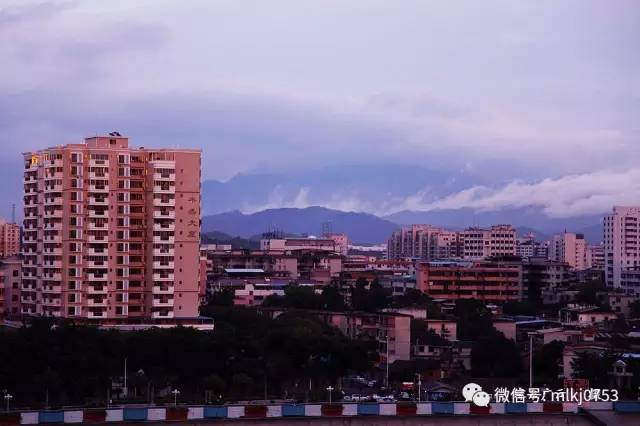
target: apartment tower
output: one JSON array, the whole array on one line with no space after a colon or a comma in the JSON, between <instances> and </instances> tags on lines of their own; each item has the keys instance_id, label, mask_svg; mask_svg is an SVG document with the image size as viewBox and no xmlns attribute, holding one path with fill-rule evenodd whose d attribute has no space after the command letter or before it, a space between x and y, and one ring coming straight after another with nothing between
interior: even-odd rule
<instances>
[{"instance_id":1,"label":"apartment tower","mask_svg":"<svg viewBox=\"0 0 640 426\"><path fill-rule=\"evenodd\" d=\"M605 280L608 287L627 290L640 293L636 280L625 280L622 276L635 275L640 268L640 207L632 207L614 206L612 213L605 215L603 224L605 275Z\"/></svg>"},{"instance_id":2,"label":"apartment tower","mask_svg":"<svg viewBox=\"0 0 640 426\"><path fill-rule=\"evenodd\" d=\"M554 235L552 238L549 247L549 258L557 262L567 263L572 269L583 270L587 268L587 244L583 234L580 234L564 232L565 233Z\"/></svg>"},{"instance_id":3,"label":"apartment tower","mask_svg":"<svg viewBox=\"0 0 640 426\"><path fill-rule=\"evenodd\" d=\"M130 148L128 139L115 132L108 135L86 138L84 143L64 145L24 154L24 216L21 314L104 320L143 318L197 317L199 302L200 180L201 150Z\"/></svg>"}]
</instances>

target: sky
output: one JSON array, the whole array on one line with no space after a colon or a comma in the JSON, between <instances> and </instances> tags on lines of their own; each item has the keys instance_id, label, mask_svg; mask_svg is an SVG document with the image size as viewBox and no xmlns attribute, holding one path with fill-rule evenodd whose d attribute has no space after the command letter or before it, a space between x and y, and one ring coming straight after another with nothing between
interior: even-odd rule
<instances>
[{"instance_id":1,"label":"sky","mask_svg":"<svg viewBox=\"0 0 640 426\"><path fill-rule=\"evenodd\" d=\"M632 0L516 1L509 0L457 1L306 1L300 0L240 1L58 1L0 0L0 179L8 183L0 188L2 198L20 203L20 153L115 130L130 137L134 146L202 147L204 178L226 180L239 173L277 173L344 164L408 164L454 173L465 171L492 177L496 184L475 184L437 200L422 198L420 190L389 210L470 207L490 209L534 203L553 216L607 211L613 203L640 202L640 2ZM0 207L0 214L7 214L7 205Z\"/></svg>"}]
</instances>

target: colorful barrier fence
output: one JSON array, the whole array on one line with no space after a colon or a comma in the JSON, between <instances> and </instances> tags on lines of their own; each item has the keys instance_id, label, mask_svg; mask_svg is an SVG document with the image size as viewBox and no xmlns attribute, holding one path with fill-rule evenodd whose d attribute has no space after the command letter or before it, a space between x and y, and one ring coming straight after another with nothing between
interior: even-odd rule
<instances>
[{"instance_id":1,"label":"colorful barrier fence","mask_svg":"<svg viewBox=\"0 0 640 426\"><path fill-rule=\"evenodd\" d=\"M17 413L0 413L0 426L47 424L70 424L79 423L88 424L155 421L181 421L205 419L272 418L303 417L377 416L421 416L444 415L482 415L540 413L577 413L580 408L591 410L611 410L627 413L640 413L640 401L623 401L612 403L584 403L580 406L575 403L528 403L524 404L502 403L492 403L487 407L479 407L471 403L451 402L398 403L289 404L208 406L172 407L132 407L99 409L85 409L50 411L28 411Z\"/></svg>"}]
</instances>

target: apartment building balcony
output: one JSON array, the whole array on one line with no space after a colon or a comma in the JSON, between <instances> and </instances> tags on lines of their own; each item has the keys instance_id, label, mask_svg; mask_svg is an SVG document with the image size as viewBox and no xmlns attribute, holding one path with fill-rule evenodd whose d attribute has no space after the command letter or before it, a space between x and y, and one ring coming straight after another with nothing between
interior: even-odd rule
<instances>
[{"instance_id":1,"label":"apartment building balcony","mask_svg":"<svg viewBox=\"0 0 640 426\"><path fill-rule=\"evenodd\" d=\"M91 281L96 281L105 282L108 280L108 276L106 273L98 274L90 272L88 273L87 274L87 279Z\"/></svg>"},{"instance_id":2,"label":"apartment building balcony","mask_svg":"<svg viewBox=\"0 0 640 426\"><path fill-rule=\"evenodd\" d=\"M90 221L88 227L89 230L107 231L109 228L107 223L98 224L94 223L96 222Z\"/></svg>"},{"instance_id":3,"label":"apartment building balcony","mask_svg":"<svg viewBox=\"0 0 640 426\"><path fill-rule=\"evenodd\" d=\"M46 255L53 256L58 256L58 257L62 255L62 247L48 244L46 245L45 245L43 249L43 253Z\"/></svg>"},{"instance_id":4,"label":"apartment building balcony","mask_svg":"<svg viewBox=\"0 0 640 426\"><path fill-rule=\"evenodd\" d=\"M24 174L23 183L26 184L33 183L37 183L37 173L29 172Z\"/></svg>"},{"instance_id":5,"label":"apartment building balcony","mask_svg":"<svg viewBox=\"0 0 640 426\"><path fill-rule=\"evenodd\" d=\"M45 185L44 190L45 193L54 193L61 192L63 191L63 187L62 184L56 184L54 185Z\"/></svg>"},{"instance_id":6,"label":"apartment building balcony","mask_svg":"<svg viewBox=\"0 0 640 426\"><path fill-rule=\"evenodd\" d=\"M164 249L154 248L153 251L153 256L173 257L174 255L174 249Z\"/></svg>"},{"instance_id":7,"label":"apartment building balcony","mask_svg":"<svg viewBox=\"0 0 640 426\"><path fill-rule=\"evenodd\" d=\"M97 311L88 311L87 314L87 318L91 319L95 319L106 318L106 310L101 310Z\"/></svg>"},{"instance_id":8,"label":"apartment building balcony","mask_svg":"<svg viewBox=\"0 0 640 426\"><path fill-rule=\"evenodd\" d=\"M44 200L44 205L47 206L52 206L57 205L61 206L63 205L63 201L61 196L56 196L58 197L45 197Z\"/></svg>"},{"instance_id":9,"label":"apartment building balcony","mask_svg":"<svg viewBox=\"0 0 640 426\"><path fill-rule=\"evenodd\" d=\"M154 185L153 190L154 193L163 194L175 194L175 186L173 185L164 186L158 185Z\"/></svg>"},{"instance_id":10,"label":"apartment building balcony","mask_svg":"<svg viewBox=\"0 0 640 426\"><path fill-rule=\"evenodd\" d=\"M87 249L87 254L91 256L99 256L104 255L105 257L108 253L108 251L107 249L103 247L99 248L95 248L91 247Z\"/></svg>"},{"instance_id":11,"label":"apartment building balcony","mask_svg":"<svg viewBox=\"0 0 640 426\"><path fill-rule=\"evenodd\" d=\"M175 198L161 199L163 198L154 198L153 203L154 206L163 207L175 207Z\"/></svg>"},{"instance_id":12,"label":"apartment building balcony","mask_svg":"<svg viewBox=\"0 0 640 426\"><path fill-rule=\"evenodd\" d=\"M52 268L53 269L61 269L62 267L62 262L59 260L55 260L53 261L47 261L43 262L43 268L46 269Z\"/></svg>"},{"instance_id":13,"label":"apartment building balcony","mask_svg":"<svg viewBox=\"0 0 640 426\"><path fill-rule=\"evenodd\" d=\"M176 178L175 173L154 173L153 176L154 181L175 181Z\"/></svg>"},{"instance_id":14,"label":"apartment building balcony","mask_svg":"<svg viewBox=\"0 0 640 426\"><path fill-rule=\"evenodd\" d=\"M44 306L57 307L61 306L61 301L59 298L51 299L43 298L41 304Z\"/></svg>"},{"instance_id":15,"label":"apartment building balcony","mask_svg":"<svg viewBox=\"0 0 640 426\"><path fill-rule=\"evenodd\" d=\"M28 184L30 185L25 186L24 190L24 194L28 196L37 194L38 192L37 185L32 184Z\"/></svg>"},{"instance_id":16,"label":"apartment building balcony","mask_svg":"<svg viewBox=\"0 0 640 426\"><path fill-rule=\"evenodd\" d=\"M175 219L175 212L174 210L166 211L158 210L154 210L153 213L153 217L157 219Z\"/></svg>"},{"instance_id":17,"label":"apartment building balcony","mask_svg":"<svg viewBox=\"0 0 640 426\"><path fill-rule=\"evenodd\" d=\"M156 308L169 307L173 307L174 305L174 299L172 298L168 298L170 299L163 300L159 298L154 298L152 301L152 307Z\"/></svg>"},{"instance_id":18,"label":"apartment building balcony","mask_svg":"<svg viewBox=\"0 0 640 426\"><path fill-rule=\"evenodd\" d=\"M45 242L50 242L61 243L62 239L62 236L58 233L54 235L48 234L50 235L44 235L43 240Z\"/></svg>"},{"instance_id":19,"label":"apartment building balcony","mask_svg":"<svg viewBox=\"0 0 640 426\"><path fill-rule=\"evenodd\" d=\"M101 198L89 197L89 205L103 206L107 206L108 204L108 199L107 197Z\"/></svg>"},{"instance_id":20,"label":"apartment building balcony","mask_svg":"<svg viewBox=\"0 0 640 426\"><path fill-rule=\"evenodd\" d=\"M44 163L43 162L45 168L49 169L53 167L62 167L63 165L63 160L61 159L52 159L50 160L45 160Z\"/></svg>"},{"instance_id":21,"label":"apartment building balcony","mask_svg":"<svg viewBox=\"0 0 640 426\"><path fill-rule=\"evenodd\" d=\"M97 185L91 184L88 186L88 190L89 192L102 193L108 193L109 191L109 186L107 185Z\"/></svg>"},{"instance_id":22,"label":"apartment building balcony","mask_svg":"<svg viewBox=\"0 0 640 426\"><path fill-rule=\"evenodd\" d=\"M34 295L33 297L22 295L20 299L20 302L23 304L36 304L36 299Z\"/></svg>"},{"instance_id":23,"label":"apartment building balcony","mask_svg":"<svg viewBox=\"0 0 640 426\"><path fill-rule=\"evenodd\" d=\"M63 216L63 210L64 209L61 208L57 209L45 209L44 212L44 218L62 218Z\"/></svg>"},{"instance_id":24,"label":"apartment building balcony","mask_svg":"<svg viewBox=\"0 0 640 426\"><path fill-rule=\"evenodd\" d=\"M106 283L104 284L88 283L87 286L87 294L98 295L104 295L108 294L108 287Z\"/></svg>"},{"instance_id":25,"label":"apartment building balcony","mask_svg":"<svg viewBox=\"0 0 640 426\"><path fill-rule=\"evenodd\" d=\"M43 281L61 281L62 279L62 274L58 272L59 273L48 273L44 272L42 276Z\"/></svg>"},{"instance_id":26,"label":"apartment building balcony","mask_svg":"<svg viewBox=\"0 0 640 426\"><path fill-rule=\"evenodd\" d=\"M174 269L174 262L172 261L168 262L154 261L153 264L153 269Z\"/></svg>"},{"instance_id":27,"label":"apartment building balcony","mask_svg":"<svg viewBox=\"0 0 640 426\"><path fill-rule=\"evenodd\" d=\"M156 311L152 312L152 318L174 318L174 313L173 311L165 312L159 311Z\"/></svg>"},{"instance_id":28,"label":"apartment building balcony","mask_svg":"<svg viewBox=\"0 0 640 426\"><path fill-rule=\"evenodd\" d=\"M153 226L153 230L156 231L161 231L174 232L175 230L175 224L176 223L173 222L169 223L154 223Z\"/></svg>"},{"instance_id":29,"label":"apartment building balcony","mask_svg":"<svg viewBox=\"0 0 640 426\"><path fill-rule=\"evenodd\" d=\"M154 236L153 239L153 243L158 244L174 244L175 242L175 237L173 236Z\"/></svg>"},{"instance_id":30,"label":"apartment building balcony","mask_svg":"<svg viewBox=\"0 0 640 426\"><path fill-rule=\"evenodd\" d=\"M108 266L108 260L89 260L91 261L87 261L86 267L89 268L93 268L106 269Z\"/></svg>"},{"instance_id":31,"label":"apartment building balcony","mask_svg":"<svg viewBox=\"0 0 640 426\"><path fill-rule=\"evenodd\" d=\"M109 167L109 161L108 159L104 160L100 159L90 159L88 164L90 168L91 167Z\"/></svg>"},{"instance_id":32,"label":"apartment building balcony","mask_svg":"<svg viewBox=\"0 0 640 426\"><path fill-rule=\"evenodd\" d=\"M103 236L89 235L87 239L89 243L96 244L107 244L108 242L108 238L107 236Z\"/></svg>"},{"instance_id":33,"label":"apartment building balcony","mask_svg":"<svg viewBox=\"0 0 640 426\"><path fill-rule=\"evenodd\" d=\"M107 307L107 298L97 299L92 298L88 298L87 301L87 306L92 307Z\"/></svg>"},{"instance_id":34,"label":"apartment building balcony","mask_svg":"<svg viewBox=\"0 0 640 426\"><path fill-rule=\"evenodd\" d=\"M108 210L104 209L105 210L101 210L90 209L88 212L90 218L107 218L109 217Z\"/></svg>"},{"instance_id":35,"label":"apartment building balcony","mask_svg":"<svg viewBox=\"0 0 640 426\"><path fill-rule=\"evenodd\" d=\"M172 273L167 274L153 273L152 278L154 282L173 282L174 280L174 274Z\"/></svg>"},{"instance_id":36,"label":"apartment building balcony","mask_svg":"<svg viewBox=\"0 0 640 426\"><path fill-rule=\"evenodd\" d=\"M50 230L54 230L61 231L62 229L62 223L61 221L58 221L54 222L45 222L43 227L45 231Z\"/></svg>"},{"instance_id":37,"label":"apartment building balcony","mask_svg":"<svg viewBox=\"0 0 640 426\"><path fill-rule=\"evenodd\" d=\"M157 295L166 294L174 294L174 286L170 285L163 286L159 285L154 285L152 290L152 294L159 294Z\"/></svg>"}]
</instances>

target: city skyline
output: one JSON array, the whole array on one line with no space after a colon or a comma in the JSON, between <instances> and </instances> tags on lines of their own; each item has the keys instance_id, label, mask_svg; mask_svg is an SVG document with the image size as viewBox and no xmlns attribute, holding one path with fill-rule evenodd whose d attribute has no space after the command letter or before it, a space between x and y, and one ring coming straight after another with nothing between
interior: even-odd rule
<instances>
[{"instance_id":1,"label":"city skyline","mask_svg":"<svg viewBox=\"0 0 640 426\"><path fill-rule=\"evenodd\" d=\"M552 7L540 2L494 2L482 4L421 2L399 7L383 2L302 6L285 0L246 8L230 2L206 2L187 9L173 3L155 3L153 8L122 2L10 2L0 10L0 32L14 42L0 46L5 61L4 78L0 84L1 140L4 150L1 179L18 183L20 174L13 164L21 151L74 142L117 129L142 145L163 147L194 146L203 148L203 178L224 180L239 173L283 174L352 164L381 165L398 164L435 170L460 183L439 194L428 181L410 190L390 193L393 203L383 205L359 183L345 190L319 191L316 183L294 178L292 188L274 185L266 189L264 199L251 205L245 200L235 207L247 212L266 207L317 205L386 215L399 210L427 210L464 207L485 210L534 205L545 215L558 216L605 213L612 204L629 204L640 195L635 116L638 110L637 57L629 40L637 39L640 13L636 3L624 0L612 6L594 2L570 2ZM19 195L7 185L1 196L19 203ZM43 31L30 31L35 24Z\"/></svg>"}]
</instances>

